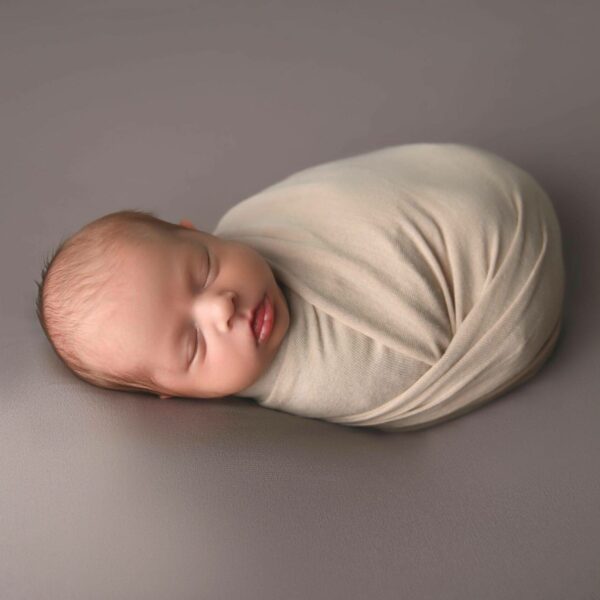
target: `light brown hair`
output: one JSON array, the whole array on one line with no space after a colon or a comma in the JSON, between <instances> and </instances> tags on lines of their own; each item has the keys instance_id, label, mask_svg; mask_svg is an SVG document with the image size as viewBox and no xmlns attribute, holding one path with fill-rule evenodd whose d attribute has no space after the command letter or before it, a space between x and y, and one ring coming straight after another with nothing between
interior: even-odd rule
<instances>
[{"instance_id":1,"label":"light brown hair","mask_svg":"<svg viewBox=\"0 0 600 600\"><path fill-rule=\"evenodd\" d=\"M156 393L160 391L150 375L141 366L130 372L120 372L117 368L101 369L94 365L95 343L102 340L90 340L81 334L81 325L83 317L92 314L103 298L103 290L118 266L120 253L125 244L138 244L159 234L169 235L181 227L157 218L152 212L131 209L110 213L89 223L73 235L61 241L45 261L41 276L41 282L35 282L38 288L35 304L36 314L45 334L54 350L66 367L81 379L96 386L114 390Z\"/></svg>"}]
</instances>

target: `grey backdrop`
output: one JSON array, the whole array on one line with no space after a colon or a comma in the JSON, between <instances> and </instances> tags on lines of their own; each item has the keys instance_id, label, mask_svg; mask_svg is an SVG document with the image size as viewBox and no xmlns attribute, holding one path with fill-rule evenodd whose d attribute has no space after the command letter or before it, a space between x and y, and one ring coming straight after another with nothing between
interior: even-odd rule
<instances>
[{"instance_id":1,"label":"grey backdrop","mask_svg":"<svg viewBox=\"0 0 600 600\"><path fill-rule=\"evenodd\" d=\"M600 426L598 342L600 138L599 11L597 2L370 1L196 2L183 0L39 1L1 0L0 5L0 312L0 597L4 599L435 599L600 599ZM55 357L36 320L33 301L44 257L64 237L100 215L125 208L149 210L174 223L184 216L209 232L228 207L301 168L394 144L449 140L489 148L530 171L552 196L562 227L567 273L566 320L556 351L538 376L499 400L459 419L419 432L394 434L350 428L263 409L246 399L160 401L149 396L100 390L77 379Z\"/></svg>"}]
</instances>

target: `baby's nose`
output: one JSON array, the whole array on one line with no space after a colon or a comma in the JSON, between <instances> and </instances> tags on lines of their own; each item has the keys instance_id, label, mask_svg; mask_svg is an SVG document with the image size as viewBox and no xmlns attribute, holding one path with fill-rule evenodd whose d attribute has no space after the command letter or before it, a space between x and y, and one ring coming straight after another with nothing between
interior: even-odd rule
<instances>
[{"instance_id":1,"label":"baby's nose","mask_svg":"<svg viewBox=\"0 0 600 600\"><path fill-rule=\"evenodd\" d=\"M224 334L232 325L232 320L236 313L237 308L236 293L229 291L204 297L199 297L195 303L194 310L196 321L204 327L213 327Z\"/></svg>"}]
</instances>

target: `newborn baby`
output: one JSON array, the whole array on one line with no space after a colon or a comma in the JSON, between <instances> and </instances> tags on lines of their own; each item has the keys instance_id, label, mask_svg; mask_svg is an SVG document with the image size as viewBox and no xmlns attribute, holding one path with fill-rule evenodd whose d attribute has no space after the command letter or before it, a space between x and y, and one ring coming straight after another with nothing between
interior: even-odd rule
<instances>
[{"instance_id":1,"label":"newborn baby","mask_svg":"<svg viewBox=\"0 0 600 600\"><path fill-rule=\"evenodd\" d=\"M417 429L463 414L522 383L540 369L555 345L561 326L565 279L560 228L552 203L540 185L521 168L485 150L457 144L408 144L386 148L304 169L240 202L226 212L211 235L197 230L187 220L176 226L139 211L122 211L95 220L61 245L45 268L39 289L38 314L48 338L67 366L86 381L108 388L145 390L162 396L212 397L234 395L253 398L264 407L353 426L372 426L389 431Z\"/></svg>"}]
</instances>

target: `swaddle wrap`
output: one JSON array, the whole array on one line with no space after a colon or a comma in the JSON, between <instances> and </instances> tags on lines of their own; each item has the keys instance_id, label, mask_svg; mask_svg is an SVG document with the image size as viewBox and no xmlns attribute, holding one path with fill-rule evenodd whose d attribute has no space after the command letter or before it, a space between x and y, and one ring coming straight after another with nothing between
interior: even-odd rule
<instances>
[{"instance_id":1,"label":"swaddle wrap","mask_svg":"<svg viewBox=\"0 0 600 600\"><path fill-rule=\"evenodd\" d=\"M535 374L554 348L561 327L565 277L560 227L552 203L540 185L525 171L493 153L466 145L442 143L393 146L303 169L232 207L219 221L213 235L248 244L268 261L290 307L290 327L274 360L258 381L237 395L255 398L260 405L298 415L354 426L371 426L386 430L412 430L465 413L507 391Z\"/></svg>"}]
</instances>

